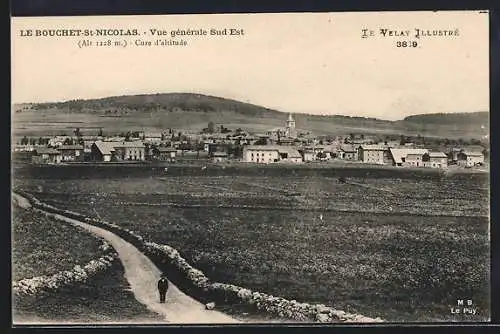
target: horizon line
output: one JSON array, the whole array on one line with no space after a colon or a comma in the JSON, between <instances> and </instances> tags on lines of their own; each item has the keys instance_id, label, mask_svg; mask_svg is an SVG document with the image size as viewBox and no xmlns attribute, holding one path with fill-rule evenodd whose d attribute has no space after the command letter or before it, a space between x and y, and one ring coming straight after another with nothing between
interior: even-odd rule
<instances>
[{"instance_id":1,"label":"horizon line","mask_svg":"<svg viewBox=\"0 0 500 334\"><path fill-rule=\"evenodd\" d=\"M480 110L463 112L443 112L423 113L419 113L406 116L401 119L396 119L394 120L374 117L353 115L320 113L283 111L273 107L269 107L261 104L257 104L252 102L239 100L231 97L226 97L218 95L213 95L205 93L193 92L176 92L160 93L158 92L154 93L136 93L117 95L110 95L86 98L78 98L57 100L38 102L11 102L12 106L26 104L51 104L64 103L74 101L81 101L98 100L112 98L136 96L167 95L173 94L200 95L208 97L234 101L240 103L247 104L285 114L303 115L312 116L320 116L333 117L337 116L351 118L360 118L392 122L402 121L408 117L422 115L434 115L479 113L484 112L489 113L489 110Z\"/></svg>"}]
</instances>

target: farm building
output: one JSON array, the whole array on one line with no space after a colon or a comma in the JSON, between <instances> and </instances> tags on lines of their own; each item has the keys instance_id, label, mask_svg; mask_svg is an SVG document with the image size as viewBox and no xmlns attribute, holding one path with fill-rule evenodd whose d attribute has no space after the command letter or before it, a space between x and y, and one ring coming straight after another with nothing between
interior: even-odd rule
<instances>
[{"instance_id":1,"label":"farm building","mask_svg":"<svg viewBox=\"0 0 500 334\"><path fill-rule=\"evenodd\" d=\"M100 141L96 141L91 147L91 160L96 161L110 162L111 161L145 161L145 146L141 141L122 142Z\"/></svg>"},{"instance_id":2,"label":"farm building","mask_svg":"<svg viewBox=\"0 0 500 334\"><path fill-rule=\"evenodd\" d=\"M305 162L308 162L316 160L316 156L315 152L311 149L304 149L302 150L301 151L302 155Z\"/></svg>"},{"instance_id":3,"label":"farm building","mask_svg":"<svg viewBox=\"0 0 500 334\"><path fill-rule=\"evenodd\" d=\"M158 147L153 149L153 157L161 161L174 161L176 157L177 151L176 149L169 147Z\"/></svg>"},{"instance_id":4,"label":"farm building","mask_svg":"<svg viewBox=\"0 0 500 334\"><path fill-rule=\"evenodd\" d=\"M326 145L323 152L325 155L325 159L327 160L331 159L336 158L338 154L338 150L337 145Z\"/></svg>"},{"instance_id":5,"label":"farm building","mask_svg":"<svg viewBox=\"0 0 500 334\"><path fill-rule=\"evenodd\" d=\"M316 146L312 146L314 147L304 147L304 148L299 150L299 151L302 155L303 159L303 161L307 162L319 160L326 160L327 156L330 156L326 154L324 154L325 150L324 147Z\"/></svg>"},{"instance_id":6,"label":"farm building","mask_svg":"<svg viewBox=\"0 0 500 334\"><path fill-rule=\"evenodd\" d=\"M41 148L36 148L32 153L32 162L35 163L47 163L51 164L56 163L60 163L62 158L61 154L58 150L51 148L43 147L39 147Z\"/></svg>"},{"instance_id":7,"label":"farm building","mask_svg":"<svg viewBox=\"0 0 500 334\"><path fill-rule=\"evenodd\" d=\"M484 164L484 154L481 152L461 151L457 156L458 161L457 162L458 166L469 167L478 166Z\"/></svg>"},{"instance_id":8,"label":"farm building","mask_svg":"<svg viewBox=\"0 0 500 334\"><path fill-rule=\"evenodd\" d=\"M273 145L254 145L252 146L245 146L243 150L243 161L247 162L262 163L267 163L278 162L280 157L278 147Z\"/></svg>"},{"instance_id":9,"label":"farm building","mask_svg":"<svg viewBox=\"0 0 500 334\"><path fill-rule=\"evenodd\" d=\"M355 161L353 160L358 160L358 152L357 148L353 145L349 145L345 144L343 145L342 145L339 151L338 157L341 159L346 160Z\"/></svg>"},{"instance_id":10,"label":"farm building","mask_svg":"<svg viewBox=\"0 0 500 334\"><path fill-rule=\"evenodd\" d=\"M427 149L402 148L390 148L389 150L392 157L392 164L395 166L403 166L407 167L411 166L416 167L423 167L423 163L422 159L424 154L428 153Z\"/></svg>"},{"instance_id":11,"label":"farm building","mask_svg":"<svg viewBox=\"0 0 500 334\"><path fill-rule=\"evenodd\" d=\"M301 163L302 161L302 155L294 148L289 146L271 145L254 145L252 146L245 146L243 150L243 161L247 162L262 163L270 163L282 161L284 162Z\"/></svg>"},{"instance_id":12,"label":"farm building","mask_svg":"<svg viewBox=\"0 0 500 334\"><path fill-rule=\"evenodd\" d=\"M115 150L115 155L117 160L141 161L145 161L145 145L140 141L132 141L130 142L126 142L118 143L114 146Z\"/></svg>"},{"instance_id":13,"label":"farm building","mask_svg":"<svg viewBox=\"0 0 500 334\"><path fill-rule=\"evenodd\" d=\"M425 167L438 168L446 168L448 165L448 156L443 152L430 152L423 155L422 160Z\"/></svg>"},{"instance_id":14,"label":"farm building","mask_svg":"<svg viewBox=\"0 0 500 334\"><path fill-rule=\"evenodd\" d=\"M57 148L57 149L61 154L62 161L79 161L83 160L84 149L84 145L62 145Z\"/></svg>"},{"instance_id":15,"label":"farm building","mask_svg":"<svg viewBox=\"0 0 500 334\"><path fill-rule=\"evenodd\" d=\"M224 162L228 160L228 153L226 152L214 152L211 154L212 160L212 161L217 163L218 162Z\"/></svg>"},{"instance_id":16,"label":"farm building","mask_svg":"<svg viewBox=\"0 0 500 334\"><path fill-rule=\"evenodd\" d=\"M91 160L96 161L111 162L114 156L115 150L114 146L118 143L116 142L111 142L95 141L91 146L91 152L90 154Z\"/></svg>"},{"instance_id":17,"label":"farm building","mask_svg":"<svg viewBox=\"0 0 500 334\"><path fill-rule=\"evenodd\" d=\"M385 160L384 158L384 154L387 150L387 148L379 145L361 145L358 149L358 154L359 160L360 160L365 163L382 164L384 164Z\"/></svg>"},{"instance_id":18,"label":"farm building","mask_svg":"<svg viewBox=\"0 0 500 334\"><path fill-rule=\"evenodd\" d=\"M302 155L300 154L298 150L292 147L287 146L285 147L278 147L279 157L280 155L279 161L283 162L296 163L302 163L303 161Z\"/></svg>"}]
</instances>

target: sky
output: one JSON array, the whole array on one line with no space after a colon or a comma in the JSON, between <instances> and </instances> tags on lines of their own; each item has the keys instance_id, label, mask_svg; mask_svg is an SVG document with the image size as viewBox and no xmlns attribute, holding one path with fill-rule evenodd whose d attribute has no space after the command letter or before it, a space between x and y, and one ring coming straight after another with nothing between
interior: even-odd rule
<instances>
[{"instance_id":1,"label":"sky","mask_svg":"<svg viewBox=\"0 0 500 334\"><path fill-rule=\"evenodd\" d=\"M230 14L204 15L12 18L12 70L12 103L49 102L134 94L189 92L225 97L292 113L335 114L397 120L412 114L489 111L489 62L488 15L483 12L438 12ZM138 29L140 36L82 37L65 37L21 36L21 31L45 29ZM151 36L150 28L165 31L190 29L221 30L226 29L243 29L244 36ZM458 30L458 36L423 37L415 38L416 28L423 30ZM135 42L184 39L186 46L136 46ZM409 36L383 37L380 29L410 31ZM397 41L418 42L417 47L396 47ZM117 41L128 46L98 46L97 41L113 43ZM374 30L374 37L361 38L362 29ZM79 48L84 40L93 42L92 46Z\"/></svg>"}]
</instances>

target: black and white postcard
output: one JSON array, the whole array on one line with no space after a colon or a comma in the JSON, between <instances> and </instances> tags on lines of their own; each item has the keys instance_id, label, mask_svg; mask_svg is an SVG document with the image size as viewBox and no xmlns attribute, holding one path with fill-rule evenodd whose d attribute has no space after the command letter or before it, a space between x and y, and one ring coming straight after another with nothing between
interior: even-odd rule
<instances>
[{"instance_id":1,"label":"black and white postcard","mask_svg":"<svg viewBox=\"0 0 500 334\"><path fill-rule=\"evenodd\" d=\"M12 132L12 324L84 324L240 324L451 323L490 322L490 207L489 12L483 11L353 12L44 17L15 17L11 18Z\"/></svg>"}]
</instances>

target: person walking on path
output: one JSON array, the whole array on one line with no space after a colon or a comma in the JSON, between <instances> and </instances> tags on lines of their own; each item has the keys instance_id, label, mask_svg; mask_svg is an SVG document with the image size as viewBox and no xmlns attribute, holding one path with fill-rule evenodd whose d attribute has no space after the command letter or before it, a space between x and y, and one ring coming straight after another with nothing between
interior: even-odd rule
<instances>
[{"instance_id":1,"label":"person walking on path","mask_svg":"<svg viewBox=\"0 0 500 334\"><path fill-rule=\"evenodd\" d=\"M159 280L157 285L160 297L160 303L165 303L166 295L168 288L168 281L165 275L163 274L162 273L160 280Z\"/></svg>"}]
</instances>

